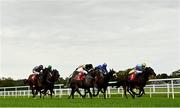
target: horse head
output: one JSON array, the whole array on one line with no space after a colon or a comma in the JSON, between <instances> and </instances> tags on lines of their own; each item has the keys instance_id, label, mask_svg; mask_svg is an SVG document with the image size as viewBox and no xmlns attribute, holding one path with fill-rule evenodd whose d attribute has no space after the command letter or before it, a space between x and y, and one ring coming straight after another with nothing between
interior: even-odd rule
<instances>
[{"instance_id":1,"label":"horse head","mask_svg":"<svg viewBox=\"0 0 180 108\"><path fill-rule=\"evenodd\" d=\"M146 67L143 72L145 78L149 79L149 77L156 77L156 73L154 71L151 67Z\"/></svg>"},{"instance_id":2,"label":"horse head","mask_svg":"<svg viewBox=\"0 0 180 108\"><path fill-rule=\"evenodd\" d=\"M116 71L115 71L112 69L110 69L109 73L108 71L108 76L113 79L116 79L117 77Z\"/></svg>"},{"instance_id":3,"label":"horse head","mask_svg":"<svg viewBox=\"0 0 180 108\"><path fill-rule=\"evenodd\" d=\"M53 70L51 73L52 73L52 80L57 81L59 79L60 75L58 70L54 69Z\"/></svg>"},{"instance_id":4,"label":"horse head","mask_svg":"<svg viewBox=\"0 0 180 108\"><path fill-rule=\"evenodd\" d=\"M52 83L56 83L54 82L57 81L59 79L60 75L58 70L54 69L51 71L47 70L46 75L47 76L46 79Z\"/></svg>"},{"instance_id":5,"label":"horse head","mask_svg":"<svg viewBox=\"0 0 180 108\"><path fill-rule=\"evenodd\" d=\"M91 71L90 69L88 73L91 77L95 78L95 77L98 73L96 72L99 72L95 69L91 69Z\"/></svg>"}]
</instances>

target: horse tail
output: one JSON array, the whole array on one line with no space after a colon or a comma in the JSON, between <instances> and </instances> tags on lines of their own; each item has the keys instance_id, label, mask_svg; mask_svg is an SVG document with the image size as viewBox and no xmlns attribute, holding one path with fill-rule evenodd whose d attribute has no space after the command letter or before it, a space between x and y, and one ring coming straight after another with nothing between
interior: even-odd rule
<instances>
[{"instance_id":1,"label":"horse tail","mask_svg":"<svg viewBox=\"0 0 180 108\"><path fill-rule=\"evenodd\" d=\"M66 84L64 85L69 86L70 83L72 79L72 75L71 73L66 81Z\"/></svg>"}]
</instances>

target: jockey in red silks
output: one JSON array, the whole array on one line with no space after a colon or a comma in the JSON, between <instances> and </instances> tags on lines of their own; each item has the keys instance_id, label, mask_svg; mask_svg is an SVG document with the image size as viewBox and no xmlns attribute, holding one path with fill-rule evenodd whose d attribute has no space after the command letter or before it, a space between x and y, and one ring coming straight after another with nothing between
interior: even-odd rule
<instances>
[{"instance_id":1,"label":"jockey in red silks","mask_svg":"<svg viewBox=\"0 0 180 108\"><path fill-rule=\"evenodd\" d=\"M79 65L76 69L75 71L79 72L78 73L79 78L77 79L83 80L85 78L85 74L86 75L93 69L93 65L91 64L82 64L84 65ZM76 76L76 78L77 78L77 77Z\"/></svg>"},{"instance_id":2,"label":"jockey in red silks","mask_svg":"<svg viewBox=\"0 0 180 108\"><path fill-rule=\"evenodd\" d=\"M85 65L79 65L76 69L76 70L78 73L75 77L76 80L83 80L85 78L85 74L87 74L87 71L85 69Z\"/></svg>"},{"instance_id":3,"label":"jockey in red silks","mask_svg":"<svg viewBox=\"0 0 180 108\"><path fill-rule=\"evenodd\" d=\"M143 71L146 67L146 63L141 63L143 64L137 64L134 69L129 72L130 75L131 73L130 80L134 80L136 77L140 77L139 76Z\"/></svg>"},{"instance_id":4,"label":"jockey in red silks","mask_svg":"<svg viewBox=\"0 0 180 108\"><path fill-rule=\"evenodd\" d=\"M43 65L38 65L40 66L35 66L32 71L35 75L34 74L33 79L37 78L42 81L43 80L42 76L43 78Z\"/></svg>"}]
</instances>

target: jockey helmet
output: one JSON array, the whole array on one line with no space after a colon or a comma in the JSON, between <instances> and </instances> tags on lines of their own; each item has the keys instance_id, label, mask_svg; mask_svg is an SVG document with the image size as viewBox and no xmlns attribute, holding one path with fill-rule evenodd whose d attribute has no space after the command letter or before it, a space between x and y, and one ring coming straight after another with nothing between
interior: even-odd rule
<instances>
[{"instance_id":1,"label":"jockey helmet","mask_svg":"<svg viewBox=\"0 0 180 108\"><path fill-rule=\"evenodd\" d=\"M146 67L146 63L142 63L142 67Z\"/></svg>"},{"instance_id":2,"label":"jockey helmet","mask_svg":"<svg viewBox=\"0 0 180 108\"><path fill-rule=\"evenodd\" d=\"M39 65L39 68L43 69L43 65Z\"/></svg>"},{"instance_id":3,"label":"jockey helmet","mask_svg":"<svg viewBox=\"0 0 180 108\"><path fill-rule=\"evenodd\" d=\"M84 67L84 65L82 64L77 67L79 68Z\"/></svg>"},{"instance_id":4,"label":"jockey helmet","mask_svg":"<svg viewBox=\"0 0 180 108\"><path fill-rule=\"evenodd\" d=\"M51 69L53 67L50 65L48 65L48 68Z\"/></svg>"},{"instance_id":5,"label":"jockey helmet","mask_svg":"<svg viewBox=\"0 0 180 108\"><path fill-rule=\"evenodd\" d=\"M141 64L137 64L135 68L137 70L142 70L142 65Z\"/></svg>"},{"instance_id":6,"label":"jockey helmet","mask_svg":"<svg viewBox=\"0 0 180 108\"><path fill-rule=\"evenodd\" d=\"M107 64L105 63L101 66L106 67L107 67Z\"/></svg>"}]
</instances>

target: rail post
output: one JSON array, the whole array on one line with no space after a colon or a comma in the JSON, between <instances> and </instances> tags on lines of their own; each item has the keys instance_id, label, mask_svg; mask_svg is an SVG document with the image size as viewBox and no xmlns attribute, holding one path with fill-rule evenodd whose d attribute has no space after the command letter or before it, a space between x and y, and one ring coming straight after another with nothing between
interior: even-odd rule
<instances>
[{"instance_id":1,"label":"rail post","mask_svg":"<svg viewBox=\"0 0 180 108\"><path fill-rule=\"evenodd\" d=\"M173 80L171 80L172 93L172 97L174 100L174 89Z\"/></svg>"}]
</instances>

